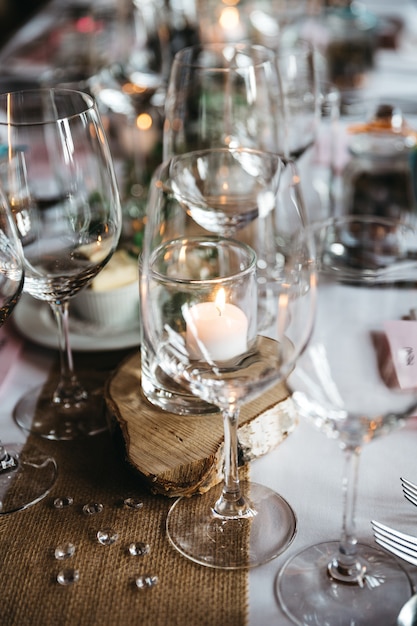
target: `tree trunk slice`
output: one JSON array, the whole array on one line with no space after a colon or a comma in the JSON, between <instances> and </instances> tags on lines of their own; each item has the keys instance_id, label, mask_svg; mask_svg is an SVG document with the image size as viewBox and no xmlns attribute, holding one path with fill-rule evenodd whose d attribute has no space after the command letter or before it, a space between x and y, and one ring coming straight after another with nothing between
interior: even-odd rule
<instances>
[{"instance_id":1,"label":"tree trunk slice","mask_svg":"<svg viewBox=\"0 0 417 626\"><path fill-rule=\"evenodd\" d=\"M223 479L223 426L220 414L200 416L181 416L158 409L146 400L141 389L140 354L136 353L122 363L109 380L106 389L106 401L112 417L119 427L128 461L153 493L172 497L187 496L205 492ZM296 413L285 384L278 384L260 397L244 406L241 411L239 430L240 462L244 464L267 453L281 443L294 428L297 422Z\"/></svg>"}]
</instances>

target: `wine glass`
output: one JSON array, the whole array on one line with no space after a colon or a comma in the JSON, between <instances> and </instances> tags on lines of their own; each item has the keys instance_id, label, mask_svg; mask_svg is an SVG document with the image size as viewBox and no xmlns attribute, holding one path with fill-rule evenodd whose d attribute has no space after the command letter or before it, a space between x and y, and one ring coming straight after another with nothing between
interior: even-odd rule
<instances>
[{"instance_id":1,"label":"wine glass","mask_svg":"<svg viewBox=\"0 0 417 626\"><path fill-rule=\"evenodd\" d=\"M296 530L296 518L289 504L278 494L263 486L239 481L237 431L240 407L287 377L309 338L314 312L315 279L310 246L305 241L304 248L285 253L272 232L273 214L272 205L267 218L267 199L261 197L258 209L259 223L254 215L247 228L268 235L265 244L267 250L259 260L247 241L256 241L256 235L245 241L203 231L194 220L189 197L181 196L176 203L170 202L149 213L145 231L141 280L141 311L143 323L143 339L153 352L160 369L180 387L220 409L224 425L224 482L201 495L178 499L170 509L167 519L167 534L174 547L187 558L202 565L225 569L251 568L275 557L292 543ZM231 191L239 211L242 190L231 176ZM268 324L259 312L259 299L271 315ZM245 162L237 150L236 159ZM219 419L216 414L204 419ZM262 228L269 224L271 233ZM266 213L261 217L261 206ZM160 236L157 241L158 224Z\"/></svg>"},{"instance_id":2,"label":"wine glass","mask_svg":"<svg viewBox=\"0 0 417 626\"><path fill-rule=\"evenodd\" d=\"M237 2L222 3L217 0L197 0L198 8L200 39L206 43L211 43L221 41L235 42L250 41L261 43L270 48L276 48L280 41L297 37L303 20L314 16L317 10L313 2L307 2L303 0L241 0Z\"/></svg>"},{"instance_id":3,"label":"wine glass","mask_svg":"<svg viewBox=\"0 0 417 626\"><path fill-rule=\"evenodd\" d=\"M194 45L179 51L174 58L168 83L163 134L163 155L165 159L192 151L216 148L247 148L279 154L286 164L286 170L282 176L287 179L288 188L297 177L304 181L304 171L301 175L296 160L313 140L313 128L311 95L303 92L313 88L313 82L306 87L302 81L311 67L311 47L291 48L292 53L282 51L282 66L286 66L288 58L292 59L295 75L289 72L284 87L277 53L261 45L245 43L215 43L203 45ZM307 217L301 184L295 184L293 188L299 210ZM301 136L302 146L289 136L289 127L300 125L304 118ZM296 101L301 96L307 104L301 107ZM299 82L303 88L295 87Z\"/></svg>"},{"instance_id":4,"label":"wine glass","mask_svg":"<svg viewBox=\"0 0 417 626\"><path fill-rule=\"evenodd\" d=\"M299 40L291 43L283 42L275 52L276 60L282 93L283 116L284 124L280 124L280 134L278 140L278 151L286 157L291 157L299 163L303 155L315 144L320 115L320 101L316 73L315 48L306 41Z\"/></svg>"},{"instance_id":5,"label":"wine glass","mask_svg":"<svg viewBox=\"0 0 417 626\"><path fill-rule=\"evenodd\" d=\"M277 592L283 610L297 624L367 625L373 623L394 624L400 608L410 594L410 583L407 574L392 556L358 541L355 530L355 507L357 496L358 462L362 446L403 423L417 408L417 392L410 366L414 358L411 313L416 307L417 296L416 271L417 230L414 223L363 214L340 217L311 227L317 243L318 275L318 302L314 332L304 353L287 380L300 414L309 419L328 436L337 440L346 457L346 469L343 482L344 500L343 524L340 541L328 541L306 548L287 562L280 572L277 581ZM333 472L333 467L325 467L325 472Z\"/></svg>"},{"instance_id":6,"label":"wine glass","mask_svg":"<svg viewBox=\"0 0 417 626\"><path fill-rule=\"evenodd\" d=\"M157 248L162 242L191 234L203 236L210 234L232 237L250 245L257 254L258 287L268 293L267 275L271 256L274 260L278 254L285 255L293 235L302 225L303 221L294 189L299 183L299 177L290 182L285 175L288 171L279 155L250 149L211 148L178 155L166 160L155 172L150 185L147 213L148 248ZM195 397L166 376L160 366L155 348L144 333L141 344L141 379L143 393L150 402L160 408L177 414L192 415L217 411L216 407ZM258 322L267 328L271 320L269 298L258 296Z\"/></svg>"},{"instance_id":7,"label":"wine glass","mask_svg":"<svg viewBox=\"0 0 417 626\"><path fill-rule=\"evenodd\" d=\"M309 216L309 221L320 221L335 215L336 167L336 151L341 152L340 133L340 91L333 85L325 81L318 81L318 94L320 109L320 118L315 141L308 167L308 175L304 173L303 181L308 183L304 188L304 195L309 198L308 206Z\"/></svg>"},{"instance_id":8,"label":"wine glass","mask_svg":"<svg viewBox=\"0 0 417 626\"><path fill-rule=\"evenodd\" d=\"M25 444L11 443L4 444L0 441L0 515L6 514L26 508L42 499L50 490L55 481L57 473L57 467L54 459L31 446L27 449ZM4 324L12 312L20 296L23 286L24 278L23 259L21 251L21 245L4 195L0 191L0 326Z\"/></svg>"},{"instance_id":9,"label":"wine glass","mask_svg":"<svg viewBox=\"0 0 417 626\"><path fill-rule=\"evenodd\" d=\"M167 37L164 31L164 22L158 4L153 0L118 0L109 34L108 46L110 48L106 65L90 79L89 85L97 100L101 100L112 110L119 111L121 106L128 106L123 100L131 101L135 107L141 106L150 100L157 90L163 86L166 80L167 66L169 62L169 54Z\"/></svg>"},{"instance_id":10,"label":"wine glass","mask_svg":"<svg viewBox=\"0 0 417 626\"><path fill-rule=\"evenodd\" d=\"M84 93L62 89L37 89L0 95L0 137L6 151L3 178L23 248L25 267L24 292L42 301L49 303L58 328L61 369L59 384L51 396L41 387L28 391L15 406L14 419L24 429L50 439L73 439L79 436L95 434L107 429L102 389L87 390L79 381L75 373L69 339L69 300L91 281L110 259L117 245L121 227L121 211L112 163L101 122L93 99Z\"/></svg>"},{"instance_id":11,"label":"wine glass","mask_svg":"<svg viewBox=\"0 0 417 626\"><path fill-rule=\"evenodd\" d=\"M276 152L278 129L282 127L280 116L282 112L280 86L273 52L261 45L224 43L191 46L178 51L174 58L168 83L165 107L165 119L163 137L163 153L165 159L177 154L214 147L233 148L243 147Z\"/></svg>"}]
</instances>

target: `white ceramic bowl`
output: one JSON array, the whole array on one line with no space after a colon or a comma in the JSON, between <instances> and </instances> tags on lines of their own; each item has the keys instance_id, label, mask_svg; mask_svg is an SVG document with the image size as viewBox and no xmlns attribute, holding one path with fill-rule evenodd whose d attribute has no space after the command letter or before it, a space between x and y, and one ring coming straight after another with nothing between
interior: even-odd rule
<instances>
[{"instance_id":1,"label":"white ceramic bowl","mask_svg":"<svg viewBox=\"0 0 417 626\"><path fill-rule=\"evenodd\" d=\"M137 260L131 256L124 250L117 250L104 269L96 276L91 286L81 291L72 301L72 309L77 317L101 326L118 327L131 326L139 322L139 289L138 266Z\"/></svg>"},{"instance_id":2,"label":"white ceramic bowl","mask_svg":"<svg viewBox=\"0 0 417 626\"><path fill-rule=\"evenodd\" d=\"M80 292L72 301L72 308L77 316L84 320L89 321L97 325L102 325L112 327L132 326L139 321L139 287L138 282L133 282L118 288L105 291L97 291L87 288Z\"/></svg>"}]
</instances>

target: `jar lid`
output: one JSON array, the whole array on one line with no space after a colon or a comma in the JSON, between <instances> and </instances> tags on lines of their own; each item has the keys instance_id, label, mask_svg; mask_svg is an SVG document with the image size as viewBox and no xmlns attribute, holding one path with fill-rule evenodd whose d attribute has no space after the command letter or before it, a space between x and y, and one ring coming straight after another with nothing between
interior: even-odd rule
<instances>
[{"instance_id":1,"label":"jar lid","mask_svg":"<svg viewBox=\"0 0 417 626\"><path fill-rule=\"evenodd\" d=\"M404 117L402 110L397 106L387 103L379 103L369 121L350 125L347 129L348 134L353 136L350 146L350 151L354 154L365 154L368 156L372 155L376 157L395 157L402 153L407 153L417 145L417 131L410 126Z\"/></svg>"}]
</instances>

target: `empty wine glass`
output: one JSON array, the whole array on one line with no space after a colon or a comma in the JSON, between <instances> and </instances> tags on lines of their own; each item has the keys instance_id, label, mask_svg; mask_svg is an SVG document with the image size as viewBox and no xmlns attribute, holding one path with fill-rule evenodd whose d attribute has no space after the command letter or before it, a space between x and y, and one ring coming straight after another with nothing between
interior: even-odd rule
<instances>
[{"instance_id":1,"label":"empty wine glass","mask_svg":"<svg viewBox=\"0 0 417 626\"><path fill-rule=\"evenodd\" d=\"M284 39L293 39L298 36L302 22L315 14L320 3L302 0L241 0L237 2L220 2L216 0L197 0L198 10L200 39L206 43L223 41L234 42L249 41L261 43L270 48L274 48Z\"/></svg>"},{"instance_id":2,"label":"empty wine glass","mask_svg":"<svg viewBox=\"0 0 417 626\"><path fill-rule=\"evenodd\" d=\"M400 608L410 594L410 580L398 561L386 553L358 541L355 529L355 507L357 496L358 462L362 446L404 422L417 409L417 392L412 364L415 356L415 322L410 321L417 302L417 232L414 224L376 216L352 215L328 221L311 228L317 243L318 277L318 301L315 328L309 344L287 380L300 414L309 419L327 435L337 440L346 457L346 468L343 483L344 498L343 527L339 541L329 541L308 547L287 562L280 572L277 583L278 597L285 612L295 623L340 626L359 626L373 624L394 624ZM324 472L332 472L335 468L324 466Z\"/></svg>"},{"instance_id":3,"label":"empty wine glass","mask_svg":"<svg viewBox=\"0 0 417 626\"><path fill-rule=\"evenodd\" d=\"M315 141L320 115L320 105L316 75L315 52L313 47L305 41L298 41L294 43L282 43L275 52L278 71L282 93L282 101L284 110L282 118L284 122L279 126L278 151L286 157L291 157L299 162L305 152L312 148Z\"/></svg>"},{"instance_id":4,"label":"empty wine glass","mask_svg":"<svg viewBox=\"0 0 417 626\"><path fill-rule=\"evenodd\" d=\"M15 407L14 416L17 423L24 429L50 439L71 439L83 435L92 435L107 429L102 389L84 389L75 375L69 339L68 311L70 299L91 281L110 259L117 245L121 227L121 211L112 163L105 136L95 104L89 95L70 90L41 89L5 94L0 97L0 140L6 149L3 179L22 244L25 264L24 291L38 299L49 303L58 327L61 364L60 382L51 396L42 386L25 394Z\"/></svg>"},{"instance_id":5,"label":"empty wine glass","mask_svg":"<svg viewBox=\"0 0 417 626\"><path fill-rule=\"evenodd\" d=\"M124 97L132 101L135 106L139 106L150 100L157 90L161 88L166 80L166 68L169 61L167 36L164 32L164 22L159 5L155 0L118 0L113 22L110 30L108 60L106 65L90 82L94 93L109 105L112 110L117 110Z\"/></svg>"},{"instance_id":6,"label":"empty wine glass","mask_svg":"<svg viewBox=\"0 0 417 626\"><path fill-rule=\"evenodd\" d=\"M163 153L165 159L173 156L198 150L222 148L247 148L279 154L285 161L287 167L284 176L290 186L297 177L304 181L304 171L301 175L296 160L314 140L313 124L318 120L312 115L317 113L311 100L313 83L308 82L311 78L311 49L306 47L291 48L291 60L292 73L286 70L285 87L281 75L277 53L261 45L242 43L223 43L191 46L180 51L175 56L168 83L163 134ZM302 184L293 185L296 202L306 221L307 215L303 199ZM290 52L282 52L282 63L284 68ZM300 125L300 133L295 130Z\"/></svg>"},{"instance_id":7,"label":"empty wine glass","mask_svg":"<svg viewBox=\"0 0 417 626\"><path fill-rule=\"evenodd\" d=\"M239 482L237 432L240 407L286 377L293 367L309 338L314 312L315 281L310 246L304 241L304 248L283 254L282 249L272 232L265 243L270 245L269 254L264 253L258 269L256 253L247 242L204 232L190 217L189 200L183 196L162 215L161 207L149 213L145 231L141 280L141 305L144 339L151 348L162 371L183 389L217 407L223 415L224 431L224 482L202 495L176 500L167 517L167 536L177 550L192 561L214 568L233 569L253 567L276 557L292 542L296 531L296 519L291 507L280 495L261 485ZM261 297L272 316L267 328L258 312ZM239 209L239 188L232 176L233 187ZM250 224L259 235L261 230L254 217ZM158 223L161 227L159 242L155 238ZM273 210L271 205L269 223L272 227ZM220 419L217 414L203 419ZM269 265L262 269L263 260Z\"/></svg>"},{"instance_id":8,"label":"empty wine glass","mask_svg":"<svg viewBox=\"0 0 417 626\"><path fill-rule=\"evenodd\" d=\"M200 149L229 147L233 148L244 147L277 152L277 137L282 109L280 105L280 88L273 52L259 45L229 43L190 46L181 50L175 55L168 84L165 108L165 120L163 136L163 148L164 158Z\"/></svg>"},{"instance_id":9,"label":"empty wine glass","mask_svg":"<svg viewBox=\"0 0 417 626\"><path fill-rule=\"evenodd\" d=\"M0 515L23 509L41 500L50 490L56 479L57 469L54 459L31 446L27 448L25 444L11 443L4 444L0 442ZM0 326L4 324L9 317L19 299L22 290L24 279L23 259L21 251L21 245L4 195L0 191Z\"/></svg>"}]
</instances>

